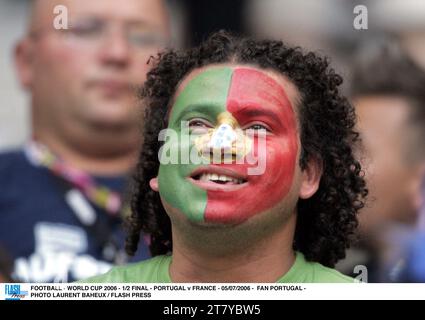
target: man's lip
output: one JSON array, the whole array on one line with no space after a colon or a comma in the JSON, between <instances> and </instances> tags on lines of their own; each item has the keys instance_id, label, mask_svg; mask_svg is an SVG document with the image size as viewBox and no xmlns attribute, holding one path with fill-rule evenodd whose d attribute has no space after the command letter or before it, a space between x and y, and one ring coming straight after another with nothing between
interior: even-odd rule
<instances>
[{"instance_id":1,"label":"man's lip","mask_svg":"<svg viewBox=\"0 0 425 320\"><path fill-rule=\"evenodd\" d=\"M191 178L198 176L205 173L210 173L220 175L224 175L228 176L232 178L238 179L246 181L248 180L248 176L246 174L238 172L232 169L224 168L220 166L203 166L195 169L190 175Z\"/></svg>"},{"instance_id":2,"label":"man's lip","mask_svg":"<svg viewBox=\"0 0 425 320\"><path fill-rule=\"evenodd\" d=\"M207 167L202 167L195 169L187 179L193 184L197 186L202 189L209 191L219 191L224 192L235 191L247 186L248 180L246 175L235 171L230 169L220 167L212 166L205 166ZM208 181L202 181L194 179L194 177L204 174L204 173L208 173L220 175L225 175L236 179L240 179L246 181L240 184L221 184Z\"/></svg>"},{"instance_id":3,"label":"man's lip","mask_svg":"<svg viewBox=\"0 0 425 320\"><path fill-rule=\"evenodd\" d=\"M247 186L248 182L246 182L239 184L220 184L212 182L196 180L191 177L186 178L193 184L197 186L202 189L209 191L218 191L227 192L234 191L238 190Z\"/></svg>"},{"instance_id":4,"label":"man's lip","mask_svg":"<svg viewBox=\"0 0 425 320\"><path fill-rule=\"evenodd\" d=\"M126 91L131 90L132 86L129 82L117 80L109 79L102 79L98 80L94 80L90 82L90 86L97 87L99 87L106 90L113 91Z\"/></svg>"}]
</instances>

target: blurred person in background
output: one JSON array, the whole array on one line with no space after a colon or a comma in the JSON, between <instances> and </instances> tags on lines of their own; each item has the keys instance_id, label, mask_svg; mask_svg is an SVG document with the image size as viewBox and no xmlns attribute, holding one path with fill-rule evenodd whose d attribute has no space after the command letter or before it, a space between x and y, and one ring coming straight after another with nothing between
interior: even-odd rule
<instances>
[{"instance_id":1,"label":"blurred person in background","mask_svg":"<svg viewBox=\"0 0 425 320\"><path fill-rule=\"evenodd\" d=\"M127 209L122 195L126 188L128 175L135 166L140 147L141 108L136 104L135 88L144 82L148 69L147 60L168 42L169 34L168 18L164 2L156 0L126 0L118 2L114 0L35 0L32 4L32 13L27 35L16 45L15 58L18 76L22 86L31 94L32 118L32 138L22 150L4 152L0 154L0 176L2 183L0 198L0 242L14 259L14 280L26 282L70 281L105 272L113 264L127 261L122 249L124 240L121 223ZM58 17L57 5L67 9L69 24L65 29L55 29L54 22ZM146 244L141 243L142 249L137 261L149 257Z\"/></svg>"},{"instance_id":2,"label":"blurred person in background","mask_svg":"<svg viewBox=\"0 0 425 320\"><path fill-rule=\"evenodd\" d=\"M421 200L421 177L424 171L425 155L425 73L393 42L376 46L366 47L359 56L358 63L353 66L352 98L359 119L358 126L363 147L359 152L369 189L369 200L366 206L360 211L359 218L361 234L358 249L351 251L344 265L340 265L340 270L351 273L356 265L365 265L368 269L368 282L387 282L396 281L405 264L404 257L418 219Z\"/></svg>"},{"instance_id":3,"label":"blurred person in background","mask_svg":"<svg viewBox=\"0 0 425 320\"><path fill-rule=\"evenodd\" d=\"M421 208L419 214L419 218L418 229L417 233L409 245L406 255L406 265L404 269L399 278L400 282L418 282L425 283L425 174L422 181L422 191Z\"/></svg>"},{"instance_id":4,"label":"blurred person in background","mask_svg":"<svg viewBox=\"0 0 425 320\"><path fill-rule=\"evenodd\" d=\"M424 173L422 184L422 196L421 209L419 213L419 219L418 226L418 230L422 232L425 232L425 175Z\"/></svg>"},{"instance_id":5,"label":"blurred person in background","mask_svg":"<svg viewBox=\"0 0 425 320\"><path fill-rule=\"evenodd\" d=\"M411 243L408 249L406 256L406 266L403 271L399 277L400 282L418 282L425 283L425 233L423 232L417 235Z\"/></svg>"}]
</instances>

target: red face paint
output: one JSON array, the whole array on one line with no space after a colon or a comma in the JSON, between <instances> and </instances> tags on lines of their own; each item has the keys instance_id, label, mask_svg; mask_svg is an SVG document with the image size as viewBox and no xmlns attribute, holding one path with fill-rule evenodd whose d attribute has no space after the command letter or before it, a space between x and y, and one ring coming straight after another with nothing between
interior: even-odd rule
<instances>
[{"instance_id":1,"label":"red face paint","mask_svg":"<svg viewBox=\"0 0 425 320\"><path fill-rule=\"evenodd\" d=\"M223 190L207 190L207 205L205 213L205 221L223 223L240 223L253 216L273 207L285 198L291 187L294 174L298 147L297 130L294 112L282 86L275 80L260 70L249 68L236 68L233 73L229 92L226 102L226 108L237 120L242 129L253 123L264 123L270 130L266 138L266 154L258 153L257 138L254 138L254 147L252 151L256 159L260 156L266 157L266 171L261 175L248 175L248 168L255 168L258 164L231 164L209 165L218 169L226 169L238 174L248 181L238 188Z\"/></svg>"}]
</instances>

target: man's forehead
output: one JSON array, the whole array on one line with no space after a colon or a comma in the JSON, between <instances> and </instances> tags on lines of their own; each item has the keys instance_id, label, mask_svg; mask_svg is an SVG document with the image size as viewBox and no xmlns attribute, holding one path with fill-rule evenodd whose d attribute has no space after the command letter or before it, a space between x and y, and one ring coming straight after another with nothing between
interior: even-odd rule
<instances>
[{"instance_id":1,"label":"man's forehead","mask_svg":"<svg viewBox=\"0 0 425 320\"><path fill-rule=\"evenodd\" d=\"M166 32L168 18L163 0L122 0L120 1L112 0L34 0L31 17L31 28L33 29L47 23L51 24L55 16L55 7L60 5L67 8L70 20L76 16L95 16L113 19L124 19L131 22L140 22L160 28L163 28Z\"/></svg>"},{"instance_id":2,"label":"man's forehead","mask_svg":"<svg viewBox=\"0 0 425 320\"><path fill-rule=\"evenodd\" d=\"M263 82L263 89L272 89L273 87L278 87L284 91L287 94L290 101L293 106L299 101L300 95L297 88L288 77L273 70L267 69L262 69L251 65L219 64L214 65L210 65L193 70L182 80L178 86L174 97L174 101L178 98L181 93L186 89L208 73L212 75L210 80L218 82L223 81L220 77L220 73L212 71L225 68L229 69L231 73L240 72L242 71L248 77L250 77L250 82Z\"/></svg>"}]
</instances>

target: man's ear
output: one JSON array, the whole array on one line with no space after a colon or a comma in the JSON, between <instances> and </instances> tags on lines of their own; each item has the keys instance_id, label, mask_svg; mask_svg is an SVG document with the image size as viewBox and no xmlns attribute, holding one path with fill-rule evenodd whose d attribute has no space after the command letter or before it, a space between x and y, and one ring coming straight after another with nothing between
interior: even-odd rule
<instances>
[{"instance_id":1,"label":"man's ear","mask_svg":"<svg viewBox=\"0 0 425 320\"><path fill-rule=\"evenodd\" d=\"M299 194L300 199L307 199L314 195L314 193L318 190L320 181L322 174L323 168L322 161L315 157L310 157L305 168L301 171L301 184Z\"/></svg>"},{"instance_id":2,"label":"man's ear","mask_svg":"<svg viewBox=\"0 0 425 320\"><path fill-rule=\"evenodd\" d=\"M21 84L25 89L30 89L32 85L33 81L33 44L32 39L26 38L20 41L19 41L15 48L14 53L14 59L15 65L17 72L18 77Z\"/></svg>"},{"instance_id":3,"label":"man's ear","mask_svg":"<svg viewBox=\"0 0 425 320\"><path fill-rule=\"evenodd\" d=\"M152 190L158 192L159 190L158 177L155 177L150 180L149 184Z\"/></svg>"}]
</instances>

